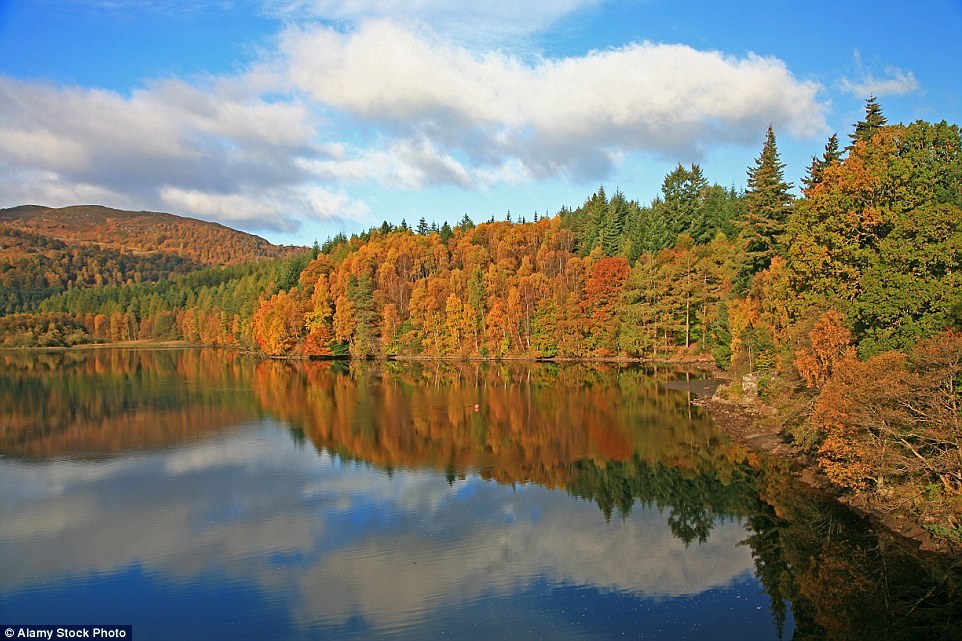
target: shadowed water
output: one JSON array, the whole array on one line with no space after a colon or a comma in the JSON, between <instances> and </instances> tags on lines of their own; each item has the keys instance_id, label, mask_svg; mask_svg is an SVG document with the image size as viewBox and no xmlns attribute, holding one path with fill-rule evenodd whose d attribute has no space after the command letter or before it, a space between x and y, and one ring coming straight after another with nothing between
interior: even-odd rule
<instances>
[{"instance_id":1,"label":"shadowed water","mask_svg":"<svg viewBox=\"0 0 962 641\"><path fill-rule=\"evenodd\" d=\"M784 468L729 443L671 382L698 373L606 365L523 363L290 363L260 360L229 352L188 350L93 350L45 354L0 353L0 623L132 624L136 639L488 638L807 639L944 638L958 634L960 569L875 529L793 481Z\"/></svg>"}]
</instances>

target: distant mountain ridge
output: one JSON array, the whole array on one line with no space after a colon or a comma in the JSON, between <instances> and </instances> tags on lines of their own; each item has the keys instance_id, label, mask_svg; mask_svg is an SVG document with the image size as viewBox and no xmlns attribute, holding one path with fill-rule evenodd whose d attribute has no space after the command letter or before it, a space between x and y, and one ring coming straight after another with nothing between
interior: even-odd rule
<instances>
[{"instance_id":1,"label":"distant mountain ridge","mask_svg":"<svg viewBox=\"0 0 962 641\"><path fill-rule=\"evenodd\" d=\"M306 249L299 247L274 245L261 237L236 230L220 224L159 212L118 210L98 205L78 205L59 208L53 208L37 205L22 205L0 210L0 227L10 228L52 238L70 245L94 245L101 248L137 254L164 253L176 255L204 265L232 265L256 260L282 257Z\"/></svg>"}]
</instances>

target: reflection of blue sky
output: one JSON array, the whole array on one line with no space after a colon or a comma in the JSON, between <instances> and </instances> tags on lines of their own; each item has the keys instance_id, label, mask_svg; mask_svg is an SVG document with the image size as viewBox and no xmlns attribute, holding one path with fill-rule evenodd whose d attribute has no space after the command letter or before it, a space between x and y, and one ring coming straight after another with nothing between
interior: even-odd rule
<instances>
[{"instance_id":1,"label":"reflection of blue sky","mask_svg":"<svg viewBox=\"0 0 962 641\"><path fill-rule=\"evenodd\" d=\"M433 472L396 470L391 478L370 466L341 461L294 444L283 426L265 421L176 449L102 461L4 462L0 469L0 582L5 610L15 602L43 620L53 616L57 603L78 599L78 593L142 591L141 599L164 601L162 584L174 584L178 595L197 593L202 609L225 591L236 591L239 603L260 602L258 606L229 607L225 616L247 620L255 615L281 619L301 630L413 631L440 633L439 625L464 626L475 616L494 625L517 623L550 638L571 627L578 607L590 627L617 624L598 613L614 601L649 617L670 616L684 622L727 594L725 620L763 626L764 638L773 634L767 602L753 578L750 549L737 545L747 534L739 522L718 523L706 544L687 546L672 536L662 513L636 508L625 521L616 517L608 524L596 506L535 485L502 486L471 476L452 485ZM136 607L129 612L150 627ZM467 627L459 634L475 637Z\"/></svg>"}]
</instances>

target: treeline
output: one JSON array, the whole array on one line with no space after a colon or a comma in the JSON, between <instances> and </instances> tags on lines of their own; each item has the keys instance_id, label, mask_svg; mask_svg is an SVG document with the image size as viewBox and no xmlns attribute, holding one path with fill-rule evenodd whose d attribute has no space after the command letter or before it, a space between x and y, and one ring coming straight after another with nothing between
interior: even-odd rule
<instances>
[{"instance_id":1,"label":"treeline","mask_svg":"<svg viewBox=\"0 0 962 641\"><path fill-rule=\"evenodd\" d=\"M192 343L221 346L254 347L251 320L263 297L296 285L299 274L311 259L310 253L283 259L253 262L242 265L204 269L157 282L70 289L40 302L28 313L0 316L0 335L5 347L66 346L95 342L113 342L135 340L185 340Z\"/></svg>"}]
</instances>

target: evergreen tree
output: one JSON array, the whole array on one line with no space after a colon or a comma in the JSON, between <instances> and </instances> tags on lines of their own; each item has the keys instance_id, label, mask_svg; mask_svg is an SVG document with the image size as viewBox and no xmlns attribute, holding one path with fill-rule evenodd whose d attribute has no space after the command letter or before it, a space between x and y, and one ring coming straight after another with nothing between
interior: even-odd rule
<instances>
[{"instance_id":1,"label":"evergreen tree","mask_svg":"<svg viewBox=\"0 0 962 641\"><path fill-rule=\"evenodd\" d=\"M475 225L470 217L465 213L461 219L458 223L458 225L462 230L466 230L473 229Z\"/></svg>"},{"instance_id":2,"label":"evergreen tree","mask_svg":"<svg viewBox=\"0 0 962 641\"><path fill-rule=\"evenodd\" d=\"M416 232L419 235L427 235L429 232L429 228L424 217L421 217L417 227Z\"/></svg>"},{"instance_id":3,"label":"evergreen tree","mask_svg":"<svg viewBox=\"0 0 962 641\"><path fill-rule=\"evenodd\" d=\"M609 212L609 203L603 185L577 210L571 213L569 218L571 228L574 233L580 248L580 255L587 256L593 248L603 245L602 232L606 224Z\"/></svg>"},{"instance_id":4,"label":"evergreen tree","mask_svg":"<svg viewBox=\"0 0 962 641\"><path fill-rule=\"evenodd\" d=\"M599 242L606 256L613 256L618 255L622 244L623 231L629 215L629 203L619 189L612 198L607 207L603 210L599 226Z\"/></svg>"},{"instance_id":5,"label":"evergreen tree","mask_svg":"<svg viewBox=\"0 0 962 641\"><path fill-rule=\"evenodd\" d=\"M783 172L785 165L780 160L773 128L769 126L763 148L753 167L748 170L748 189L745 195L746 212L741 222L740 236L745 247L748 263L746 267L749 275L764 270L771 263L771 259L783 251L781 238L795 199L790 192L792 184L785 181Z\"/></svg>"},{"instance_id":6,"label":"evergreen tree","mask_svg":"<svg viewBox=\"0 0 962 641\"><path fill-rule=\"evenodd\" d=\"M836 162L840 162L842 158L837 133L833 133L826 144L824 152L821 158L814 156L805 176L801 181L804 183L806 192L822 182L824 174L824 170Z\"/></svg>"},{"instance_id":7,"label":"evergreen tree","mask_svg":"<svg viewBox=\"0 0 962 641\"><path fill-rule=\"evenodd\" d=\"M692 164L688 170L679 163L675 169L666 176L662 184L662 192L664 199L664 208L666 220L670 231L676 238L678 234L691 232L696 220L701 214L705 194L708 184L698 164Z\"/></svg>"},{"instance_id":8,"label":"evergreen tree","mask_svg":"<svg viewBox=\"0 0 962 641\"><path fill-rule=\"evenodd\" d=\"M446 244L453 236L453 231L449 224L445 221L442 225L439 232L441 241Z\"/></svg>"},{"instance_id":9,"label":"evergreen tree","mask_svg":"<svg viewBox=\"0 0 962 641\"><path fill-rule=\"evenodd\" d=\"M864 119L854 124L854 132L849 135L851 142L849 149L858 142L869 141L876 132L887 124L887 120L883 114L881 108L876 101L875 96L870 96L866 101Z\"/></svg>"}]
</instances>

